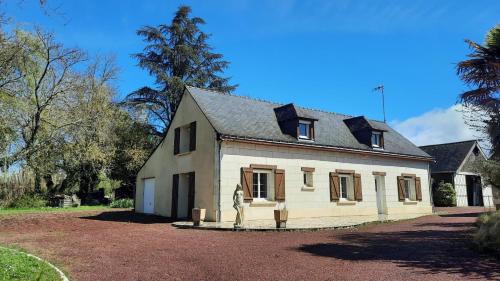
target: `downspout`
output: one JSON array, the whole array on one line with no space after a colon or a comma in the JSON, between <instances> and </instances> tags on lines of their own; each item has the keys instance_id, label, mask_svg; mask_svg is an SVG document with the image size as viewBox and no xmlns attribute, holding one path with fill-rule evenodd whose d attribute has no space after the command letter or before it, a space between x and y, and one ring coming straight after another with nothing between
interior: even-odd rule
<instances>
[{"instance_id":1,"label":"downspout","mask_svg":"<svg viewBox=\"0 0 500 281\"><path fill-rule=\"evenodd\" d=\"M220 222L221 220L221 191L220 193L221 187L221 147L222 141L220 137L219 133L217 133L216 142L216 157L215 162L216 170L215 174L217 178L216 188L215 193L216 207L217 205L216 214L216 222Z\"/></svg>"},{"instance_id":2,"label":"downspout","mask_svg":"<svg viewBox=\"0 0 500 281\"><path fill-rule=\"evenodd\" d=\"M435 212L435 208L433 200L433 190L432 186L433 184L432 180L430 167L430 163L427 164L428 176L428 183L429 187L430 201L432 207L432 211L433 213Z\"/></svg>"}]
</instances>

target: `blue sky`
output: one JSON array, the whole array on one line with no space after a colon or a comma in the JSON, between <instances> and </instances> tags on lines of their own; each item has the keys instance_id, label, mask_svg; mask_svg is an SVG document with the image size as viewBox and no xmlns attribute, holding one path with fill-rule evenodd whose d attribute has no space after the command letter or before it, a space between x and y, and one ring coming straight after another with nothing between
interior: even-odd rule
<instances>
[{"instance_id":1,"label":"blue sky","mask_svg":"<svg viewBox=\"0 0 500 281\"><path fill-rule=\"evenodd\" d=\"M236 94L286 103L293 102L303 106L354 115L364 115L374 119L382 120L381 97L370 90L383 82L386 89L386 109L388 122L418 144L457 140L475 137L465 126L456 124L461 115L453 112L458 94L465 89L455 72L455 64L470 52L463 40L468 38L482 43L488 29L499 23L500 0L471 1L467 0L390 0L368 1L341 0L323 1L306 0L242 1L217 0L205 1L75 1L49 0L45 11L38 8L38 0L10 1L2 8L22 27L41 26L46 30L54 32L58 40L68 46L81 48L91 55L114 55L121 71L116 84L121 97L142 86L151 84L152 80L145 71L136 66L136 62L130 55L141 51L145 45L135 33L142 26L169 23L178 6L186 4L192 7L194 15L201 17L207 22L201 29L212 34L210 42L217 52L222 53L231 64L227 74L238 87ZM427 124L437 126L435 120L443 124L429 131ZM430 137L422 139L422 130Z\"/></svg>"}]
</instances>

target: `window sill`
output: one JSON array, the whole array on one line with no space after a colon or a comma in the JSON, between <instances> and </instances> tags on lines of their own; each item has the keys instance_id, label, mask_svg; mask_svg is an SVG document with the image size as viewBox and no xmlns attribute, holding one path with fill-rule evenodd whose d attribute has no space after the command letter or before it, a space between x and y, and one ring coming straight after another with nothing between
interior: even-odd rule
<instances>
[{"instance_id":1,"label":"window sill","mask_svg":"<svg viewBox=\"0 0 500 281\"><path fill-rule=\"evenodd\" d=\"M278 202L272 201L254 201L250 203L250 207L275 207L277 203Z\"/></svg>"},{"instance_id":2,"label":"window sill","mask_svg":"<svg viewBox=\"0 0 500 281\"><path fill-rule=\"evenodd\" d=\"M177 154L175 155L177 156L182 156L190 154L195 150L192 151L181 152Z\"/></svg>"},{"instance_id":3,"label":"window sill","mask_svg":"<svg viewBox=\"0 0 500 281\"><path fill-rule=\"evenodd\" d=\"M356 205L356 201L341 200L337 202L337 205L342 206L352 205Z\"/></svg>"},{"instance_id":4,"label":"window sill","mask_svg":"<svg viewBox=\"0 0 500 281\"><path fill-rule=\"evenodd\" d=\"M419 202L417 201L404 201L403 204L406 205L415 205Z\"/></svg>"},{"instance_id":5,"label":"window sill","mask_svg":"<svg viewBox=\"0 0 500 281\"><path fill-rule=\"evenodd\" d=\"M315 189L315 188L313 185L312 187L308 186L304 186L300 189L303 191L314 191Z\"/></svg>"}]
</instances>

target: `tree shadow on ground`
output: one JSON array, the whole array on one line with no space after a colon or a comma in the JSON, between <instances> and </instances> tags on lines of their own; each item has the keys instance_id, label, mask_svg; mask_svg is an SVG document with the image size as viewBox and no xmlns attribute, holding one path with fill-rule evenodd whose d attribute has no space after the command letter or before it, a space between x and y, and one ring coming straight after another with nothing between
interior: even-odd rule
<instances>
[{"instance_id":1,"label":"tree shadow on ground","mask_svg":"<svg viewBox=\"0 0 500 281\"><path fill-rule=\"evenodd\" d=\"M476 212L473 212L469 213L457 213L443 214L439 214L440 217L478 217L481 213Z\"/></svg>"},{"instance_id":2,"label":"tree shadow on ground","mask_svg":"<svg viewBox=\"0 0 500 281\"><path fill-rule=\"evenodd\" d=\"M425 274L442 273L449 273L458 274L466 278L484 278L492 280L500 280L500 261L490 256L481 254L474 250L471 236L474 230L473 223L444 221L439 222L415 224L415 231L405 231L358 233L345 234L336 239L334 243L303 245L298 250L316 255L346 260L367 261L384 261L391 262L410 269L416 269ZM441 215L441 217L477 217L481 212L460 213ZM435 230L424 229L427 227L439 227Z\"/></svg>"},{"instance_id":3,"label":"tree shadow on ground","mask_svg":"<svg viewBox=\"0 0 500 281\"><path fill-rule=\"evenodd\" d=\"M171 223L175 221L173 219L160 216L143 214L139 213L136 213L132 211L117 211L113 212L103 212L97 215L91 216L83 216L79 218L84 219L103 221L123 222L136 223L146 224L167 223Z\"/></svg>"},{"instance_id":4,"label":"tree shadow on ground","mask_svg":"<svg viewBox=\"0 0 500 281\"><path fill-rule=\"evenodd\" d=\"M481 255L472 249L471 230L453 230L449 231L443 230L421 230L394 232L360 233L342 235L338 243L313 244L300 246L298 250L319 256L328 257L344 260L367 261L384 261L391 262L410 269L420 269L423 274L446 273L455 273L467 278L486 278L490 280L500 280L500 261L492 257Z\"/></svg>"},{"instance_id":5,"label":"tree shadow on ground","mask_svg":"<svg viewBox=\"0 0 500 281\"><path fill-rule=\"evenodd\" d=\"M470 228L472 225L472 223L423 223L419 224L416 224L417 227L437 227L456 228Z\"/></svg>"}]
</instances>

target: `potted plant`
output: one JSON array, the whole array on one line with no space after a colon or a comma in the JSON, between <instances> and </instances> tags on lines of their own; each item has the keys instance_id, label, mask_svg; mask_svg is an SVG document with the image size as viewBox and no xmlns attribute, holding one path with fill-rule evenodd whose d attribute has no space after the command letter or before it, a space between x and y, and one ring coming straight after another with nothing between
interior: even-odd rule
<instances>
[{"instance_id":1,"label":"potted plant","mask_svg":"<svg viewBox=\"0 0 500 281\"><path fill-rule=\"evenodd\" d=\"M202 222L204 220L205 216L206 209L194 208L192 210L192 215L193 225L195 226L199 226Z\"/></svg>"},{"instance_id":2,"label":"potted plant","mask_svg":"<svg viewBox=\"0 0 500 281\"><path fill-rule=\"evenodd\" d=\"M276 228L286 228L286 224L288 217L288 211L285 205L284 208L280 208L280 205L278 205L278 209L274 210L274 216L276 223Z\"/></svg>"}]
</instances>

